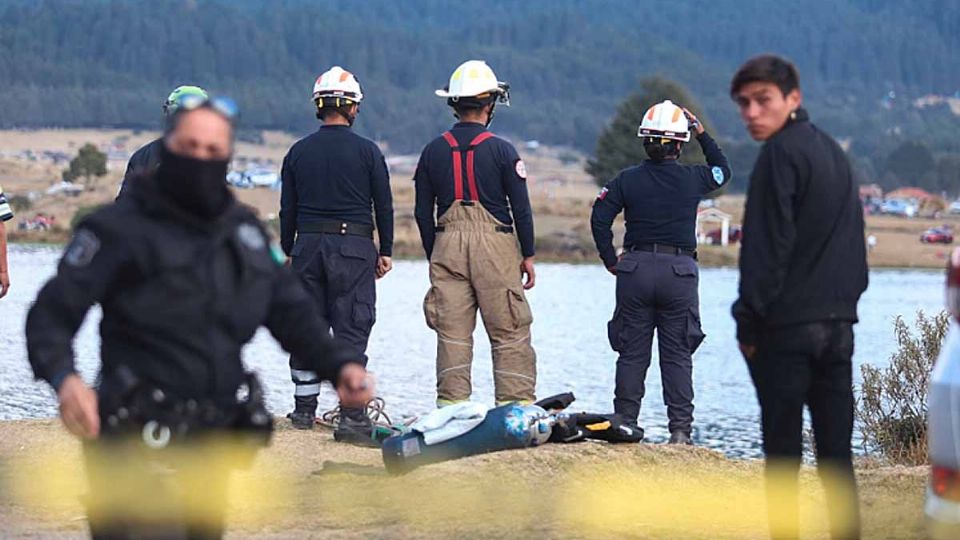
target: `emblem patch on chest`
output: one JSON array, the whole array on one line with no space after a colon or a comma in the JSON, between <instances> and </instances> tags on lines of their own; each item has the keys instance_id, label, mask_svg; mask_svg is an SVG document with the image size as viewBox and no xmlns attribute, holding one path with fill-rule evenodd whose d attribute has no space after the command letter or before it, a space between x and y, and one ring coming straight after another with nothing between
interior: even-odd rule
<instances>
[{"instance_id":1,"label":"emblem patch on chest","mask_svg":"<svg viewBox=\"0 0 960 540\"><path fill-rule=\"evenodd\" d=\"M237 227L237 238L244 246L252 250L262 250L266 245L266 241L258 228L250 223L243 223Z\"/></svg>"}]
</instances>

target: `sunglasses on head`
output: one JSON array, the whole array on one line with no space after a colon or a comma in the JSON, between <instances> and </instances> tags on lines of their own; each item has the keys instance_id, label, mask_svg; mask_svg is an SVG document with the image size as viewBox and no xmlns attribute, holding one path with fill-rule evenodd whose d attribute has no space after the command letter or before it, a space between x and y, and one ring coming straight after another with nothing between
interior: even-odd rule
<instances>
[{"instance_id":1,"label":"sunglasses on head","mask_svg":"<svg viewBox=\"0 0 960 540\"><path fill-rule=\"evenodd\" d=\"M219 113L232 122L239 116L239 109L237 104L232 98L224 97L205 98L197 95L186 96L179 101L177 111L189 111L201 108L209 108Z\"/></svg>"}]
</instances>

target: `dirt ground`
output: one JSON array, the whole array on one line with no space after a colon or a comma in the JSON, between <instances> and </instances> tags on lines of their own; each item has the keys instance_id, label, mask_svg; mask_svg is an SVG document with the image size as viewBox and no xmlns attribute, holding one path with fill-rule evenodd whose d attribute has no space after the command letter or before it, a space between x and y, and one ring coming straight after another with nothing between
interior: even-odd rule
<instances>
[{"instance_id":1,"label":"dirt ground","mask_svg":"<svg viewBox=\"0 0 960 540\"><path fill-rule=\"evenodd\" d=\"M235 475L227 538L349 538L485 539L504 538L764 538L767 532L759 461L727 459L711 450L642 444L617 446L593 442L496 453L422 467L403 477L386 475L378 451L334 443L329 431L300 432L281 426L271 447L262 453L251 471ZM77 445L55 420L0 422L0 517L4 538L84 538L87 523L77 497L84 491ZM926 468L864 466L858 471L865 538L918 538L923 536L922 505ZM804 493L800 509L806 538L826 538L822 494L812 469L802 473ZM33 491L43 494L32 498L20 494Z\"/></svg>"},{"instance_id":2,"label":"dirt ground","mask_svg":"<svg viewBox=\"0 0 960 540\"><path fill-rule=\"evenodd\" d=\"M70 221L78 209L112 201L126 166L126 156L155 137L159 133L124 130L52 130L28 131L0 130L0 182L9 197L33 193L35 198L28 209L19 211L17 216L7 227L11 240L25 242L63 242L69 237ZM598 189L584 171L585 157L570 150L542 147L538 149L519 149L529 172L529 186L534 213L539 260L596 263L597 258L589 227L590 209ZM919 237L925 229L947 223L960 226L960 217L949 216L940 220L910 219L882 216L867 216L867 234L877 236L877 247L868 256L873 267L904 267L943 268L952 246L920 244ZM418 232L413 217L414 195L412 178L417 156L388 156L395 204L395 256L399 258L418 258L422 256ZM86 141L111 151L107 176L95 180L80 196L44 195L44 191L59 180L66 163L56 163L43 156L43 152L62 152L72 157ZM240 141L237 150L237 158L257 161L277 170L294 138L278 132L262 132L263 145ZM275 228L279 202L279 192L261 189L234 190L240 201L251 206ZM700 246L700 261L703 266L736 266L739 246L726 246ZM55 216L57 225L52 232L22 232L17 230L18 223L38 213ZM741 223L745 198L741 194L717 198L717 207L731 215L733 225ZM622 238L622 219L615 226L616 238Z\"/></svg>"}]
</instances>

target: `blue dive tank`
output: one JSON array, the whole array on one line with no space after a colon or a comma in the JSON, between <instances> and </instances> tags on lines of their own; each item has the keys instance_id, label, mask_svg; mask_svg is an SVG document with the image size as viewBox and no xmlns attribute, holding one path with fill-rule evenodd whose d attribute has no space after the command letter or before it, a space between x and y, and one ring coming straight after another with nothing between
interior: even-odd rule
<instances>
[{"instance_id":1,"label":"blue dive tank","mask_svg":"<svg viewBox=\"0 0 960 540\"><path fill-rule=\"evenodd\" d=\"M388 438L383 442L382 449L383 460L387 471L392 474L403 474L423 465L456 459L468 456L503 450L522 448L532 446L549 437L550 426L546 421L546 411L536 406L524 406L518 403L513 403L490 409L482 422L471 430L450 440L431 445L426 445L422 434L414 431Z\"/></svg>"}]
</instances>

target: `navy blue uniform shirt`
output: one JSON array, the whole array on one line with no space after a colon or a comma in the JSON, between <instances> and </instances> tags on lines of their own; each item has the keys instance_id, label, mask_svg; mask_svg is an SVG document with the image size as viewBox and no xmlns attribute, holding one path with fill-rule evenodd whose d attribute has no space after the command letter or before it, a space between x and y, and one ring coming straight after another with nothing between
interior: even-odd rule
<instances>
[{"instance_id":1,"label":"navy blue uniform shirt","mask_svg":"<svg viewBox=\"0 0 960 540\"><path fill-rule=\"evenodd\" d=\"M478 146L475 151L475 174L479 203L497 219L507 225L514 225L520 244L523 257L531 257L535 254L533 221L526 181L525 167L512 144L497 137L492 137ZM415 215L426 256L430 257L434 245L436 220L446 212L454 202L456 194L453 167L453 157L451 145L441 136L429 143L422 152L414 178L416 193ZM481 123L461 122L454 125L450 131L462 148L466 148L474 138L487 130ZM470 190L463 186L464 198L468 198ZM467 184L467 173L463 171L463 182Z\"/></svg>"},{"instance_id":2,"label":"navy blue uniform shirt","mask_svg":"<svg viewBox=\"0 0 960 540\"><path fill-rule=\"evenodd\" d=\"M349 126L342 125L324 125L316 132L295 143L284 159L281 174L281 207L280 214L281 246L286 255L290 254L298 227L304 224L326 221L342 221L359 224L374 225L371 206L376 215L380 255L388 256L392 255L393 235L393 207L388 172L384 157L375 143L354 133Z\"/></svg>"},{"instance_id":3,"label":"navy blue uniform shirt","mask_svg":"<svg viewBox=\"0 0 960 540\"><path fill-rule=\"evenodd\" d=\"M697 139L706 157L707 165L687 166L672 160L657 162L647 160L636 166L623 170L601 190L594 204L591 219L592 232L600 257L608 268L616 265L617 257L612 243L613 237L611 227L616 216L624 210L626 223L624 247L647 244L664 244L691 250L696 249L695 226L698 206L703 197L727 184L731 177L731 171L727 160L719 146L705 131Z\"/></svg>"}]
</instances>

